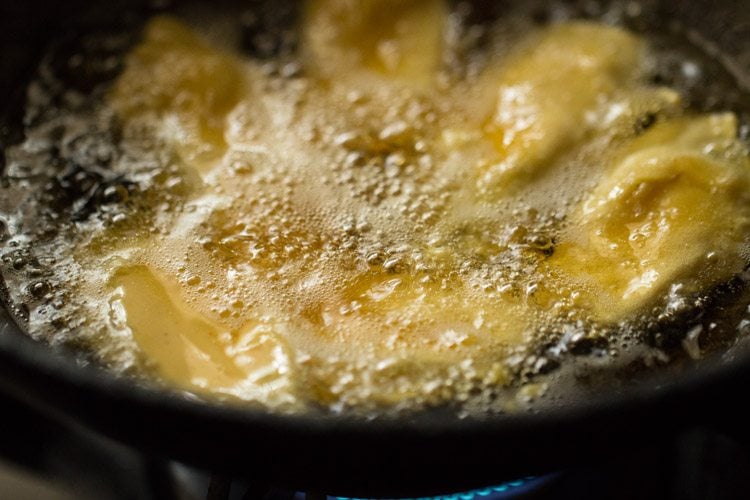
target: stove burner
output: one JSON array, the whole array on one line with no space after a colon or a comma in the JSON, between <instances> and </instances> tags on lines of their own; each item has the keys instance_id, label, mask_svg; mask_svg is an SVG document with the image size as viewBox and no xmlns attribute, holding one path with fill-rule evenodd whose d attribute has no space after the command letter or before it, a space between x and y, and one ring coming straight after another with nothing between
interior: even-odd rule
<instances>
[{"instance_id":1,"label":"stove burner","mask_svg":"<svg viewBox=\"0 0 750 500\"><path fill-rule=\"evenodd\" d=\"M489 487L458 493L428 497L411 498L403 500L505 500L529 494L544 486L551 480L557 477L557 473L543 476L532 477L506 482L496 486ZM363 498L334 497L328 496L326 500L368 500ZM305 500L304 494L297 494L294 500Z\"/></svg>"},{"instance_id":2,"label":"stove burner","mask_svg":"<svg viewBox=\"0 0 750 500\"><path fill-rule=\"evenodd\" d=\"M530 498L541 492L551 482L561 475L556 473L543 476L531 477L507 482L494 486L456 493L424 497L377 497L383 500L507 500L515 498ZM259 491L250 490L241 495L246 487L236 488L232 487L233 482L220 477L213 476L210 480L207 500L244 500L252 498L258 498L264 500L379 500L374 497L363 498L359 497L348 497L299 492L285 492L274 488L270 488Z\"/></svg>"},{"instance_id":3,"label":"stove burner","mask_svg":"<svg viewBox=\"0 0 750 500\"><path fill-rule=\"evenodd\" d=\"M30 480L37 480L60 491L62 498L115 500L351 500L320 493L300 493L264 483L253 477L228 477L150 455L132 447L114 442L77 425L58 422L51 416L11 399L0 396L0 424L5 431L0 436L0 475L9 464L30 474ZM567 500L629 499L690 500L747 498L750 490L750 440L745 436L728 436L703 428L694 428L652 443L645 448L595 463L581 464L564 472L513 481L499 485L465 492L429 497L425 499L485 500L517 498ZM0 479L0 498L19 498L8 493Z\"/></svg>"}]
</instances>

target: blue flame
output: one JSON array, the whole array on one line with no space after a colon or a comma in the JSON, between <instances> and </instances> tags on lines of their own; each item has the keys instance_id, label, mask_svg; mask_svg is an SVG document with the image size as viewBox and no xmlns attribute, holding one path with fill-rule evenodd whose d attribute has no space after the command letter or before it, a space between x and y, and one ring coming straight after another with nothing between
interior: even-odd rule
<instances>
[{"instance_id":1,"label":"blue flame","mask_svg":"<svg viewBox=\"0 0 750 500\"><path fill-rule=\"evenodd\" d=\"M403 500L493 500L506 499L518 493L535 483L544 478L527 477L523 479L511 481L495 486L483 488L455 494L405 499ZM328 497L334 500L367 500L367 499L343 497Z\"/></svg>"}]
</instances>

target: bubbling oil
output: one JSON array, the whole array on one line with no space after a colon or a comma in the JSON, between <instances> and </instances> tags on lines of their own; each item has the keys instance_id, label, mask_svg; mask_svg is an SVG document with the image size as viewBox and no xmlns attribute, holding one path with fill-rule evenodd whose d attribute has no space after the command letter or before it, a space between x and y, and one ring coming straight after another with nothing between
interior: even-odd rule
<instances>
[{"instance_id":1,"label":"bubbling oil","mask_svg":"<svg viewBox=\"0 0 750 500\"><path fill-rule=\"evenodd\" d=\"M450 5L435 1L394 2L394 30L373 31L342 2L315 0L301 9L296 23L264 33L257 18L204 12L200 7L185 8L181 20L163 15L148 21L140 34L104 35L88 46L107 47L106 54L75 53L78 64L110 68L101 81L81 87L67 82L52 51L29 88L24 142L8 150L1 215L8 229L1 248L9 303L26 330L36 339L73 348L114 371L154 380L198 396L255 404L281 411L389 411L449 405L464 413L504 412L555 403L585 371L607 380L624 369L698 357L737 339L733 324L716 326L706 308L742 309L750 209L747 148L737 138L738 119L722 110L736 108L734 83L726 78L728 100L703 109L688 83L717 64L665 36L647 40L619 27L575 20L570 5L548 5L540 27L538 6L518 6L493 22L473 23L470 4ZM600 16L625 23L637 14L618 4Z\"/></svg>"}]
</instances>

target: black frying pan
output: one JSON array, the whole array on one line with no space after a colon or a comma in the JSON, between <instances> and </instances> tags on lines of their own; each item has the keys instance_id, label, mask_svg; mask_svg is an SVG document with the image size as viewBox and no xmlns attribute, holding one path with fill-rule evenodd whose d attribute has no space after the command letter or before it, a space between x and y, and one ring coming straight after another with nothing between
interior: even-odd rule
<instances>
[{"instance_id":1,"label":"black frying pan","mask_svg":"<svg viewBox=\"0 0 750 500\"><path fill-rule=\"evenodd\" d=\"M745 439L749 413L743 410L745 389L750 381L750 359L740 352L731 358L709 360L676 376L664 373L628 387L603 391L599 397L539 413L460 419L453 412L436 410L405 417L369 421L354 417L284 416L193 401L159 390L145 388L91 366L81 367L71 355L57 352L26 337L0 307L0 391L66 421L71 421L161 456L178 459L214 471L251 477L277 486L350 495L426 494L475 487L529 475L548 473L577 463L603 461L670 437L699 424ZM43 48L52 40L74 32L126 22L148 8L138 2L35 1L2 3L0 10L0 88L2 92L0 135L4 145L19 139L16 126L21 117L24 84L33 73ZM709 47L741 84L750 88L750 1L673 0L644 2L650 30L678 21L695 30L693 35L712 42ZM502 11L502 2L478 2L480 16L483 10Z\"/></svg>"}]
</instances>

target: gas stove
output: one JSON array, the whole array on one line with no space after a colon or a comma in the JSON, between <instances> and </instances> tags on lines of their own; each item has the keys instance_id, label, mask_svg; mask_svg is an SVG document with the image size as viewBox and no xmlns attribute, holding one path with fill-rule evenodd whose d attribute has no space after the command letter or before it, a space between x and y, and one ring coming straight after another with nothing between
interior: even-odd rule
<instances>
[{"instance_id":1,"label":"gas stove","mask_svg":"<svg viewBox=\"0 0 750 500\"><path fill-rule=\"evenodd\" d=\"M11 400L0 400L2 431L0 442L0 499L64 500L69 499L98 500L343 500L351 497L328 494L341 492L300 492L265 483L249 471L245 477L228 477L201 470L138 450L93 433L71 422L61 423L51 416ZM719 499L746 498L750 487L750 447L727 437L704 429L697 428L637 453L568 470L496 484L464 492L427 492L418 498L456 500L556 499ZM305 453L299 449L288 453Z\"/></svg>"}]
</instances>

